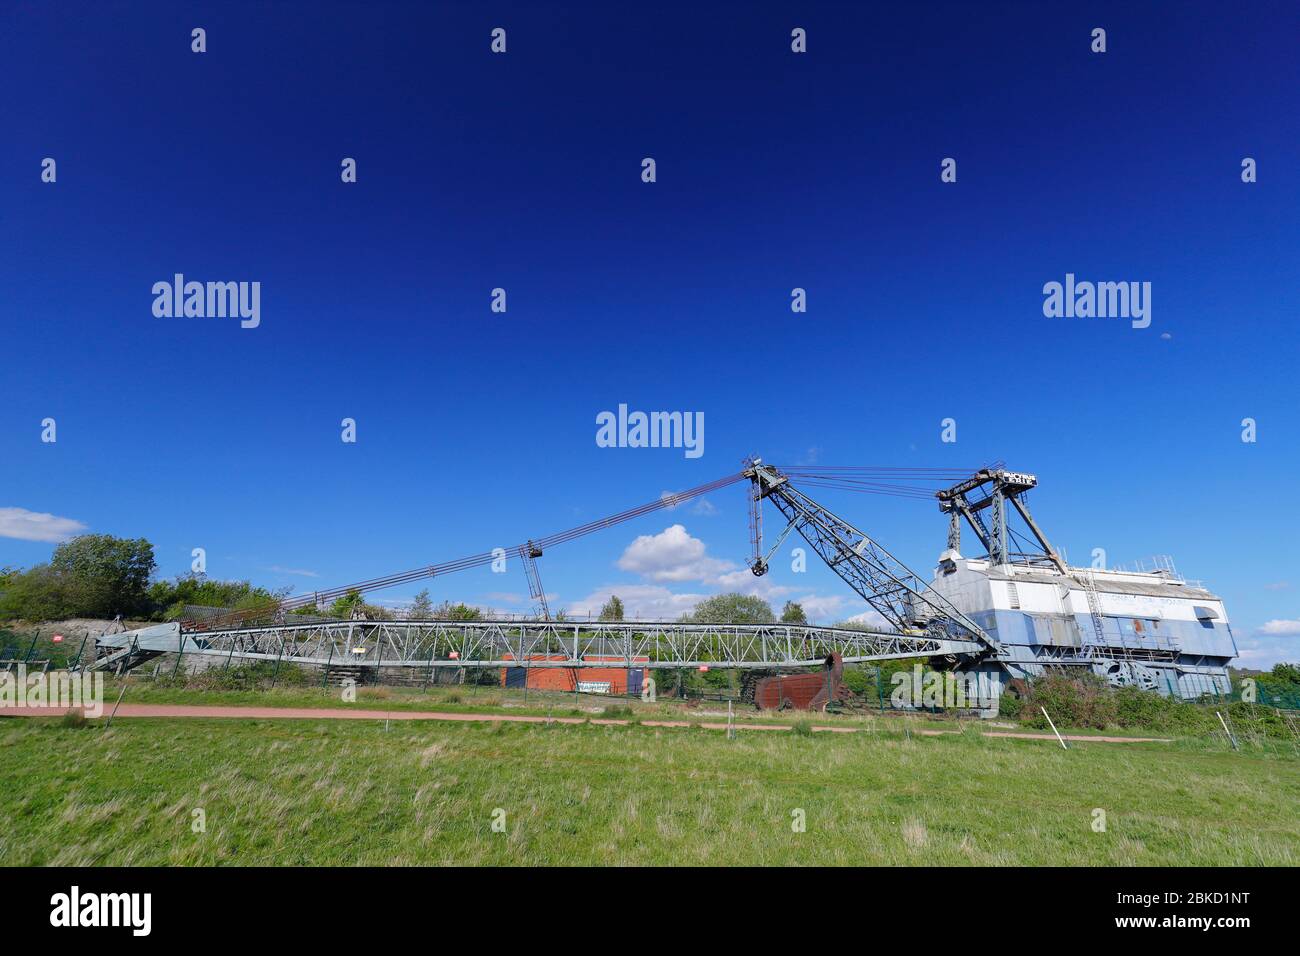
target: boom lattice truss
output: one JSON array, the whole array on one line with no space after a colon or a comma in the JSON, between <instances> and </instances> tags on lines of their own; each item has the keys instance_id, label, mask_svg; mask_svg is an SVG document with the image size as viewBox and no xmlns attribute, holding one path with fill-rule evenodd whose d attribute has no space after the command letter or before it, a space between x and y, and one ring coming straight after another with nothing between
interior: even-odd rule
<instances>
[{"instance_id":1,"label":"boom lattice truss","mask_svg":"<svg viewBox=\"0 0 1300 956\"><path fill-rule=\"evenodd\" d=\"M974 653L981 648L976 642L882 632L783 624L738 625L650 622L341 621L329 623L286 624L189 633L175 623L100 638L101 656L93 667L107 669L161 653L198 654L230 661L273 660L311 665L397 668L498 667L520 661L531 667L604 667L692 668L711 665L744 668L819 666L834 651L847 663Z\"/></svg>"}]
</instances>

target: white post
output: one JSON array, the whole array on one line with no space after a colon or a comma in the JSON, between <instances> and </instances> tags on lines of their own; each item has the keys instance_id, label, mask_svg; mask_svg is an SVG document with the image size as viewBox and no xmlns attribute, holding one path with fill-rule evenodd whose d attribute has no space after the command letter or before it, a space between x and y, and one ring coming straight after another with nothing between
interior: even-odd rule
<instances>
[{"instance_id":1,"label":"white post","mask_svg":"<svg viewBox=\"0 0 1300 956\"><path fill-rule=\"evenodd\" d=\"M1050 717L1047 713L1044 706L1043 708L1040 704L1040 709L1048 721L1051 728L1058 738L1058 740L1063 748L1068 750L1068 746L1056 728Z\"/></svg>"},{"instance_id":2,"label":"white post","mask_svg":"<svg viewBox=\"0 0 1300 956\"><path fill-rule=\"evenodd\" d=\"M1239 750L1238 746L1233 736L1229 730L1220 711L1216 711L1216 715L1219 719L1234 750Z\"/></svg>"}]
</instances>

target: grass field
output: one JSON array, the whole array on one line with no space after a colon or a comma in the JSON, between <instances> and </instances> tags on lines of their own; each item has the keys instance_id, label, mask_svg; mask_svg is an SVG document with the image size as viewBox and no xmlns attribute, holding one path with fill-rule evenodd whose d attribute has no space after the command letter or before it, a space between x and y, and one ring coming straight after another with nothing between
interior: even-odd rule
<instances>
[{"instance_id":1,"label":"grass field","mask_svg":"<svg viewBox=\"0 0 1300 956\"><path fill-rule=\"evenodd\" d=\"M453 724L364 721L126 720L75 727L53 720L0 720L0 860L5 864L693 864L1294 865L1300 862L1300 760L1282 755L1232 753L1196 740L1171 744L1078 744L1067 752L1045 742L981 738L974 734L906 738L892 729L856 734L743 734L732 740L717 732L630 727ZM1095 807L1106 811L1106 832L1093 831ZM195 809L204 811L206 832L194 833ZM504 811L504 832L493 832L494 810ZM807 829L791 829L800 809Z\"/></svg>"},{"instance_id":2,"label":"grass field","mask_svg":"<svg viewBox=\"0 0 1300 956\"><path fill-rule=\"evenodd\" d=\"M355 701L344 701L339 687L322 688L316 685L236 690L165 686L128 678L124 701L130 703L348 709L525 715L548 717L599 717L605 715L634 719L714 721L727 717L726 701L662 698L651 704L633 697L530 691L489 686L459 685L431 686L427 688L375 685L357 687ZM735 721L771 725L786 725L810 721L814 715L795 711L761 711L740 703L732 709ZM852 713L815 715L817 723L864 727L881 719L875 709ZM954 721L938 716L912 714L913 727L953 728ZM106 710L111 710L123 683L109 680L105 689Z\"/></svg>"}]
</instances>

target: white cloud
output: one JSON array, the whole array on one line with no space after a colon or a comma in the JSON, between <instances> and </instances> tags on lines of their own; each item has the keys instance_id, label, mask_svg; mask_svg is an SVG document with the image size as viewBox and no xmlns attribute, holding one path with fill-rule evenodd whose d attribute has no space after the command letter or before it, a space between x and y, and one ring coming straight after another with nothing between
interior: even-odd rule
<instances>
[{"instance_id":1,"label":"white cloud","mask_svg":"<svg viewBox=\"0 0 1300 956\"><path fill-rule=\"evenodd\" d=\"M1291 585L1290 581L1277 581L1279 582L1268 583L1264 585L1264 589L1271 591L1281 591L1290 589Z\"/></svg>"},{"instance_id":2,"label":"white cloud","mask_svg":"<svg viewBox=\"0 0 1300 956\"><path fill-rule=\"evenodd\" d=\"M596 616L611 595L617 594L624 604L625 617L629 619L672 621L693 610L696 604L711 595L704 593L676 593L663 586L644 584L603 585L583 599L570 603L566 609L571 614L577 616Z\"/></svg>"},{"instance_id":3,"label":"white cloud","mask_svg":"<svg viewBox=\"0 0 1300 956\"><path fill-rule=\"evenodd\" d=\"M310 570L289 568L274 565L266 568L264 570L277 573L314 578L321 576L316 572Z\"/></svg>"},{"instance_id":4,"label":"white cloud","mask_svg":"<svg viewBox=\"0 0 1300 956\"><path fill-rule=\"evenodd\" d=\"M792 594L797 588L776 584L771 575L756 576L748 569L742 568L717 575L710 583L725 591L758 596L771 600Z\"/></svg>"},{"instance_id":5,"label":"white cloud","mask_svg":"<svg viewBox=\"0 0 1300 956\"><path fill-rule=\"evenodd\" d=\"M616 564L619 568L657 582L709 581L734 568L734 563L707 557L705 542L691 536L681 524L674 524L658 534L638 536L625 550Z\"/></svg>"},{"instance_id":6,"label":"white cloud","mask_svg":"<svg viewBox=\"0 0 1300 956\"><path fill-rule=\"evenodd\" d=\"M1276 636L1300 636L1300 620L1276 619L1267 622L1260 627L1258 632L1263 635Z\"/></svg>"},{"instance_id":7,"label":"white cloud","mask_svg":"<svg viewBox=\"0 0 1300 956\"><path fill-rule=\"evenodd\" d=\"M719 593L734 592L758 597L768 602L779 617L785 600L797 594L810 621L826 624L842 618L845 613L863 605L856 597L841 595L820 595L789 585L776 583L771 575L756 577L748 569L733 562L709 557L704 541L690 535L682 524L674 524L658 534L639 536L626 548L617 563L617 568L641 576L643 582L603 585L581 600L571 602L565 610L576 616L597 615L612 593L623 599L626 617L650 620L674 620L692 611L699 602ZM697 584L701 589L685 593L675 592L665 585L685 582Z\"/></svg>"},{"instance_id":8,"label":"white cloud","mask_svg":"<svg viewBox=\"0 0 1300 956\"><path fill-rule=\"evenodd\" d=\"M883 629L893 631L894 627L884 616L874 609L871 609L847 618L847 622L863 624L870 627Z\"/></svg>"},{"instance_id":9,"label":"white cloud","mask_svg":"<svg viewBox=\"0 0 1300 956\"><path fill-rule=\"evenodd\" d=\"M718 514L718 510L708 499L702 498L691 509L692 514L703 516L712 516Z\"/></svg>"},{"instance_id":10,"label":"white cloud","mask_svg":"<svg viewBox=\"0 0 1300 956\"><path fill-rule=\"evenodd\" d=\"M1232 666L1261 670L1269 670L1275 663L1300 661L1300 636L1267 636L1260 638L1238 638L1238 646L1239 656L1232 662Z\"/></svg>"},{"instance_id":11,"label":"white cloud","mask_svg":"<svg viewBox=\"0 0 1300 956\"><path fill-rule=\"evenodd\" d=\"M0 536L22 540L48 542L62 542L88 529L86 525L76 520L45 513L32 512L22 508L0 508Z\"/></svg>"},{"instance_id":12,"label":"white cloud","mask_svg":"<svg viewBox=\"0 0 1300 956\"><path fill-rule=\"evenodd\" d=\"M821 623L830 623L841 619L844 606L847 600L843 595L825 595L808 594L792 599L802 606L809 621ZM782 608L776 608L778 615Z\"/></svg>"}]
</instances>

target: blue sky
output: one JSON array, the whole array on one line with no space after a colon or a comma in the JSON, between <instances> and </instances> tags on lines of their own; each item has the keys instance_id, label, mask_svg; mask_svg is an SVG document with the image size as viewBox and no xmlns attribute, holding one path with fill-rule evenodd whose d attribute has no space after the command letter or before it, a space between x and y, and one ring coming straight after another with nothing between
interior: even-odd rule
<instances>
[{"instance_id":1,"label":"blue sky","mask_svg":"<svg viewBox=\"0 0 1300 956\"><path fill-rule=\"evenodd\" d=\"M779 463L975 467L997 459L1040 476L1035 516L1077 563L1102 546L1113 564L1164 552L1225 597L1247 664L1300 657L1300 572L1292 498L1300 452L1296 413L1300 88L1295 5L960 4L882 8L864 4L6 4L0 14L0 78L9 92L0 157L0 314L4 335L0 505L77 524L0 511L0 566L46 560L53 543L11 536L89 530L150 538L165 576L187 571L192 547L206 548L209 574L310 591L548 534L735 471L748 453ZM646 613L672 613L737 581L780 601L802 597L827 622L862 612L863 605L824 568L748 581L744 493L739 486L711 496L708 515L683 506L549 552L541 569L554 606L580 606L614 589ZM820 497L922 571L943 546L945 522L930 503L827 492ZM151 287L179 272L194 280L261 282L261 326L243 330L234 318L155 318ZM1152 282L1152 322L1044 318L1042 286L1065 278ZM704 412L706 451L596 447L595 415L618 407ZM433 596L521 609L524 576L517 567L431 581ZM791 28L807 29L808 53L790 52ZM489 52L492 28L507 29L507 53ZM791 288L807 289L808 312L791 313ZM942 158L957 159L957 183L940 183ZM358 182L340 182L342 158L358 160ZM1242 157L1257 159L1258 183L1241 182ZM191 53L191 28L207 30L207 53ZM42 158L57 159L57 183L41 183ZM357 420L357 443L340 441L342 418ZM1107 29L1107 53L1088 49L1096 26ZM495 287L507 289L507 313L489 310ZM657 182L641 182L642 158L657 160ZM957 420L957 443L940 442L945 417ZM57 421L57 443L40 441L44 418ZM1257 420L1258 441L1241 441L1244 417ZM373 595L408 601L415 587Z\"/></svg>"}]
</instances>

